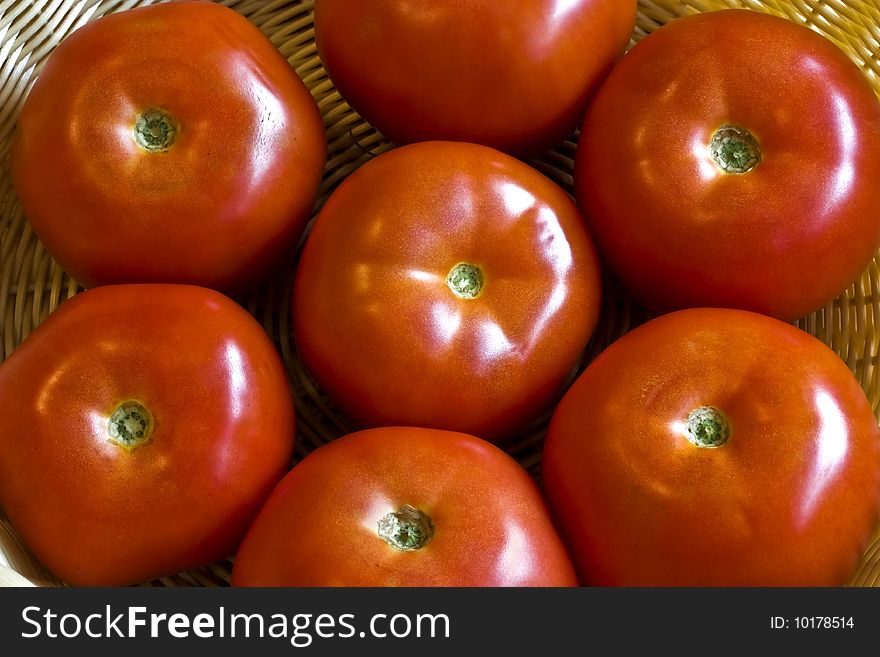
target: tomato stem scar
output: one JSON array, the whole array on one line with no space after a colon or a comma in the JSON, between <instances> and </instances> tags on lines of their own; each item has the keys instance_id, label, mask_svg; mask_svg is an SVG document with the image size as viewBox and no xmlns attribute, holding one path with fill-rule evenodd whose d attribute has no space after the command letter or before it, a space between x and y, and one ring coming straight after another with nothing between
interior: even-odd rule
<instances>
[{"instance_id":1,"label":"tomato stem scar","mask_svg":"<svg viewBox=\"0 0 880 657\"><path fill-rule=\"evenodd\" d=\"M688 440L698 447L707 448L717 448L724 444L730 438L730 428L729 421L722 411L712 406L702 406L691 411L688 415L685 434Z\"/></svg>"},{"instance_id":2,"label":"tomato stem scar","mask_svg":"<svg viewBox=\"0 0 880 657\"><path fill-rule=\"evenodd\" d=\"M167 151L174 142L177 134L177 126L173 118L163 110L152 108L146 110L138 116L134 130L136 143L149 152L158 152Z\"/></svg>"},{"instance_id":3,"label":"tomato stem scar","mask_svg":"<svg viewBox=\"0 0 880 657\"><path fill-rule=\"evenodd\" d=\"M726 125L719 128L715 133L709 143L709 151L713 160L722 171L732 174L741 174L752 170L761 161L761 153L756 139L748 130L732 125Z\"/></svg>"},{"instance_id":4,"label":"tomato stem scar","mask_svg":"<svg viewBox=\"0 0 880 657\"><path fill-rule=\"evenodd\" d=\"M125 448L132 449L149 442L154 424L151 414L142 404L134 401L127 401L118 405L108 419L108 432L111 441Z\"/></svg>"},{"instance_id":5,"label":"tomato stem scar","mask_svg":"<svg viewBox=\"0 0 880 657\"><path fill-rule=\"evenodd\" d=\"M450 289L456 296L466 299L472 299L476 298L481 294L484 284L484 277L480 268L475 265L467 263L457 263L450 271L447 277L447 284Z\"/></svg>"},{"instance_id":6,"label":"tomato stem scar","mask_svg":"<svg viewBox=\"0 0 880 657\"><path fill-rule=\"evenodd\" d=\"M420 510L409 505L404 505L400 510L386 514L378 522L378 533L380 537L393 547L402 551L414 551L423 547L430 541L434 534L434 526L430 517Z\"/></svg>"}]
</instances>

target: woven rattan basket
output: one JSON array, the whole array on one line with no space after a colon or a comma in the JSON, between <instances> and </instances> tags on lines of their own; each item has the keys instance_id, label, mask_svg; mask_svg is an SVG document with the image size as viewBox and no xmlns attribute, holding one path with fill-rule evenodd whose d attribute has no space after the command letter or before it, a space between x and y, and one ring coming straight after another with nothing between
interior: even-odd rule
<instances>
[{"instance_id":1,"label":"woven rattan basket","mask_svg":"<svg viewBox=\"0 0 880 657\"><path fill-rule=\"evenodd\" d=\"M155 0L0 0L0 361L9 355L50 312L81 289L46 253L22 213L11 184L9 156L11 138L24 98L50 52L65 36L84 23L105 14L145 4ZM344 177L391 145L349 108L330 82L317 55L313 31L312 0L222 0L257 25L280 50L308 86L321 109L330 146L317 208ZM637 24L632 43L676 17L730 7L741 7L772 13L812 27L835 42L861 67L876 90L880 93L880 0L639 0ZM850 367L868 395L876 413L880 412L880 262L875 259L859 280L839 298L797 324L831 346ZM277 280L254 292L242 302L259 319L280 350L292 380L298 416L296 458L353 429L320 392L299 363L289 339L289 293L293 273L285 280ZM29 555L4 518L0 517L0 585L63 585ZM600 324L583 358L584 366L596 353L647 316L608 283ZM154 586L225 586L230 578L231 560L143 584ZM543 437L549 413L535 425L504 447L537 478ZM532 164L569 190L576 142L576 135L556 150ZM880 536L878 532L849 584L860 586L880 585Z\"/></svg>"}]
</instances>

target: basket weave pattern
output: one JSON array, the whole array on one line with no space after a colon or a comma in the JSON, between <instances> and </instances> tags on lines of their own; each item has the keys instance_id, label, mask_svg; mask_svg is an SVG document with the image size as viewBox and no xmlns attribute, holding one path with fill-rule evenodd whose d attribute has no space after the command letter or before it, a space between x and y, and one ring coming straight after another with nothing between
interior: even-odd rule
<instances>
[{"instance_id":1,"label":"basket weave pattern","mask_svg":"<svg viewBox=\"0 0 880 657\"><path fill-rule=\"evenodd\" d=\"M26 94L52 49L77 27L102 15L154 2L149 0L0 0L0 361L7 357L53 309L82 289L46 253L23 214L11 185L9 153L12 134ZM333 87L316 53L312 16L313 0L222 0L262 29L304 81L321 109L328 141L328 156L316 212L339 182L368 160L393 146L352 110ZM672 19L695 13L733 7L767 12L807 25L834 41L860 66L880 94L880 0L639 0L633 43ZM798 322L798 326L828 344L846 362L866 392L876 414L880 413L880 273L876 257L858 281L836 300ZM272 281L239 301L259 320L280 351L292 380L297 412L296 458L355 428L335 410L301 366L289 337L289 301L293 272L285 280ZM648 317L608 281L599 325L582 359L582 367L612 341ZM0 516L0 585L22 585L22 576L40 585L62 584L31 558L5 520ZM540 451L549 412L504 447L537 478L539 474ZM532 164L571 192L573 161L577 135ZM144 584L163 586L222 586L228 584L231 562L227 561ZM850 583L861 586L880 586L880 535L878 531Z\"/></svg>"}]
</instances>

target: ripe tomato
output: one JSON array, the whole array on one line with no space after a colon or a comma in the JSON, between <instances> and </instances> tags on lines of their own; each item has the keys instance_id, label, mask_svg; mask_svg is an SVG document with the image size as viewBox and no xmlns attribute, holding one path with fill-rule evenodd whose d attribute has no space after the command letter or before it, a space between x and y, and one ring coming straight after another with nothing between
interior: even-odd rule
<instances>
[{"instance_id":1,"label":"ripe tomato","mask_svg":"<svg viewBox=\"0 0 880 657\"><path fill-rule=\"evenodd\" d=\"M316 0L315 5L315 36L319 54L335 86L356 111L397 144L429 140L470 141L521 154L538 153L557 144L573 131L595 89L627 45L634 27L637 3L633 0L459 0L427 6L417 0Z\"/></svg>"},{"instance_id":2,"label":"ripe tomato","mask_svg":"<svg viewBox=\"0 0 880 657\"><path fill-rule=\"evenodd\" d=\"M638 43L612 72L586 115L576 158L575 191L603 255L624 284L641 303L658 312L693 306L723 306L751 310L794 321L837 296L862 273L880 244L880 185L880 104L864 75L834 44L813 31L776 17L744 9L699 14L673 21Z\"/></svg>"},{"instance_id":3,"label":"ripe tomato","mask_svg":"<svg viewBox=\"0 0 880 657\"><path fill-rule=\"evenodd\" d=\"M86 291L65 302L44 321L0 367L0 505L24 542L48 568L71 585L130 585L212 562L232 554L260 505L286 470L292 455L294 416L285 370L276 350L257 322L229 299L203 287L155 284L108 286Z\"/></svg>"},{"instance_id":4,"label":"ripe tomato","mask_svg":"<svg viewBox=\"0 0 880 657\"><path fill-rule=\"evenodd\" d=\"M880 430L864 393L844 363L820 341L790 325L762 315L739 310L697 309L666 314L628 333L598 356L569 390L552 418L543 453L543 473L546 496L584 583L599 585L842 585L853 572L880 513Z\"/></svg>"},{"instance_id":5,"label":"ripe tomato","mask_svg":"<svg viewBox=\"0 0 880 657\"><path fill-rule=\"evenodd\" d=\"M251 526L236 557L231 580L234 586L577 586L572 564L553 526L537 486L523 468L502 450L471 435L434 430L395 427L367 430L342 437L317 449L293 468L277 486Z\"/></svg>"},{"instance_id":6,"label":"ripe tomato","mask_svg":"<svg viewBox=\"0 0 880 657\"><path fill-rule=\"evenodd\" d=\"M292 251L312 210L325 159L326 145L321 117L311 95L284 58L254 25L228 8L205 2L176 2L117 12L84 25L56 46L24 103L13 149L12 175L22 206L37 235L60 264L84 286L128 282L190 282L237 293L256 281Z\"/></svg>"},{"instance_id":7,"label":"ripe tomato","mask_svg":"<svg viewBox=\"0 0 880 657\"><path fill-rule=\"evenodd\" d=\"M292 296L294 334L302 361L331 399L360 427L398 425L455 430L494 440L523 429L553 402L578 361L596 323L600 298L599 272L593 246L575 205L562 189L524 163L484 146L447 142L424 142L392 150L372 160L344 181L323 207L303 248Z\"/></svg>"}]
</instances>

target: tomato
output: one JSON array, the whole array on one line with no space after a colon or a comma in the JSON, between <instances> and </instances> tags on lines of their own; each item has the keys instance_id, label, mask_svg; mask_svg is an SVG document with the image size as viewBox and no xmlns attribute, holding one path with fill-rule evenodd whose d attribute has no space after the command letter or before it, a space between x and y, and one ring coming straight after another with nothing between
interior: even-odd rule
<instances>
[{"instance_id":1,"label":"tomato","mask_svg":"<svg viewBox=\"0 0 880 657\"><path fill-rule=\"evenodd\" d=\"M880 514L880 429L864 393L846 365L820 341L793 326L760 314L731 309L692 309L660 316L625 335L599 355L573 384L554 413L544 447L542 473L547 498L585 585L761 586L842 585L854 571Z\"/></svg>"},{"instance_id":2,"label":"tomato","mask_svg":"<svg viewBox=\"0 0 880 657\"><path fill-rule=\"evenodd\" d=\"M234 561L232 586L577 586L572 563L553 526L536 484L519 464L499 448L467 434L417 428L391 427L355 432L319 447L294 467L276 487L249 530Z\"/></svg>"},{"instance_id":3,"label":"tomato","mask_svg":"<svg viewBox=\"0 0 880 657\"><path fill-rule=\"evenodd\" d=\"M294 414L284 367L272 343L252 316L218 292L192 286L155 284L107 286L82 292L55 309L0 367L0 506L23 541L50 570L70 584L96 586L132 584L211 563L232 554L263 501L288 468L293 448Z\"/></svg>"},{"instance_id":4,"label":"tomato","mask_svg":"<svg viewBox=\"0 0 880 657\"><path fill-rule=\"evenodd\" d=\"M586 115L576 156L575 185L577 197L607 263L637 300L656 312L699 306L724 306L756 311L790 321L817 309L838 295L862 273L880 244L880 185L880 103L862 72L833 43L813 31L777 17L744 9L699 14L673 21L639 42L610 74Z\"/></svg>"},{"instance_id":5,"label":"tomato","mask_svg":"<svg viewBox=\"0 0 880 657\"><path fill-rule=\"evenodd\" d=\"M288 258L312 211L325 160L326 140L317 104L288 63L254 25L228 8L205 2L176 2L112 13L81 27L55 47L23 105L12 155L13 181L25 213L41 241L62 267L86 287L110 283L143 282L191 283L239 293Z\"/></svg>"},{"instance_id":6,"label":"tomato","mask_svg":"<svg viewBox=\"0 0 880 657\"><path fill-rule=\"evenodd\" d=\"M561 388L577 363L596 324L600 296L599 271L593 246L576 206L561 188L525 164L486 146L449 142L422 142L389 151L369 162L343 182L322 207L302 252L292 294L294 336L301 360L322 389L359 428L394 425L419 426L458 431L497 441L524 428L561 395Z\"/></svg>"},{"instance_id":7,"label":"tomato","mask_svg":"<svg viewBox=\"0 0 880 657\"><path fill-rule=\"evenodd\" d=\"M352 107L396 144L430 140L472 141L519 154L538 153L558 144L575 129L594 90L628 44L636 18L635 0L459 0L427 6L417 0L315 0L315 36L319 55L335 86Z\"/></svg>"}]
</instances>

